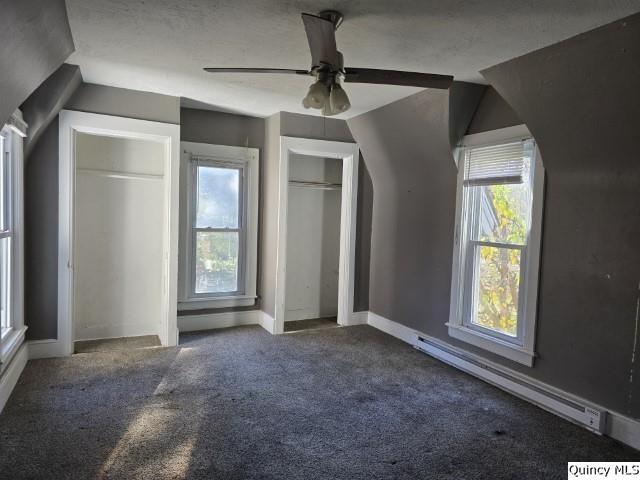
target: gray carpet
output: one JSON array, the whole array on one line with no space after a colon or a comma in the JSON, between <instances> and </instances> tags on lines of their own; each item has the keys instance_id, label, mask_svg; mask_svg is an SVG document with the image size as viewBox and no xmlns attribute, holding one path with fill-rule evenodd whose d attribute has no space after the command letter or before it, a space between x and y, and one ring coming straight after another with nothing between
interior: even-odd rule
<instances>
[{"instance_id":1,"label":"gray carpet","mask_svg":"<svg viewBox=\"0 0 640 480\"><path fill-rule=\"evenodd\" d=\"M74 355L70 358L30 361L0 419L0 475L3 479L38 478L65 479L168 479L191 478L214 479L566 479L566 461L640 461L640 453L605 437L599 437L441 363L368 326L307 331L291 335L271 336L259 327L244 327L181 336L182 348L137 349Z\"/></svg>"}]
</instances>

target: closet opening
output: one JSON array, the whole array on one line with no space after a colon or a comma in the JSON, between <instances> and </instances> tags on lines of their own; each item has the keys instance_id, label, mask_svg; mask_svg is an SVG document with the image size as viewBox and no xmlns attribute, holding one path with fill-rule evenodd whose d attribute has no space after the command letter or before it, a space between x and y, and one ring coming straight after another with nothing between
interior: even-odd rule
<instances>
[{"instance_id":1,"label":"closet opening","mask_svg":"<svg viewBox=\"0 0 640 480\"><path fill-rule=\"evenodd\" d=\"M353 280L355 248L358 146L352 143L281 137L281 152L279 178L279 212L277 254L276 304L273 333L281 333L350 325L353 321Z\"/></svg>"},{"instance_id":2,"label":"closet opening","mask_svg":"<svg viewBox=\"0 0 640 480\"><path fill-rule=\"evenodd\" d=\"M287 238L287 255L285 309L285 332L323 328L337 327L340 238L340 228L342 181L342 159L293 154L289 159Z\"/></svg>"}]
</instances>

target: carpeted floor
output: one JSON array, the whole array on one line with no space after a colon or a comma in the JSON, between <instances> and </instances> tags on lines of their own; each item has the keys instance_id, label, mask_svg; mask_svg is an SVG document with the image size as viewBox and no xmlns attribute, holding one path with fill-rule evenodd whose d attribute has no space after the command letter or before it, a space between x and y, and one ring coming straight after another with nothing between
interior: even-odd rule
<instances>
[{"instance_id":1,"label":"carpeted floor","mask_svg":"<svg viewBox=\"0 0 640 480\"><path fill-rule=\"evenodd\" d=\"M181 336L182 348L151 348L80 354L68 358L30 361L0 419L0 477L4 479L83 479L106 478L131 479L436 479L566 479L566 461L640 461L640 453L605 437L599 437L441 363L368 326L305 331L288 335L272 336L259 327L243 327Z\"/></svg>"}]
</instances>

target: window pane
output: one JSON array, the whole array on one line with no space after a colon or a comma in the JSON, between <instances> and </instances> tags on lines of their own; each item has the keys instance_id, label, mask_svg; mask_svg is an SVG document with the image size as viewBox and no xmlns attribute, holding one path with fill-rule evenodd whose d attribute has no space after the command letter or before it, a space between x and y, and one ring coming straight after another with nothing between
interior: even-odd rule
<instances>
[{"instance_id":1,"label":"window pane","mask_svg":"<svg viewBox=\"0 0 640 480\"><path fill-rule=\"evenodd\" d=\"M471 319L472 323L513 337L517 337L518 305L518 299L520 275L520 261L521 253L519 249L500 248L484 246L476 246L476 274L474 279L473 314Z\"/></svg>"},{"instance_id":2,"label":"window pane","mask_svg":"<svg viewBox=\"0 0 640 480\"><path fill-rule=\"evenodd\" d=\"M204 293L215 293L234 292L238 291L238 266L239 232L196 232L196 263L195 292L199 294Z\"/></svg>"},{"instance_id":3,"label":"window pane","mask_svg":"<svg viewBox=\"0 0 640 480\"><path fill-rule=\"evenodd\" d=\"M239 228L240 169L216 167L199 166L197 170L198 180L198 187L196 221L196 228Z\"/></svg>"},{"instance_id":4,"label":"window pane","mask_svg":"<svg viewBox=\"0 0 640 480\"><path fill-rule=\"evenodd\" d=\"M8 165L9 153L7 149L8 143L8 138L3 135L0 135L0 186L1 190L0 195L0 231L9 231L9 218L7 210L9 208L10 202L8 202L8 197L10 190L8 171Z\"/></svg>"},{"instance_id":5,"label":"window pane","mask_svg":"<svg viewBox=\"0 0 640 480\"><path fill-rule=\"evenodd\" d=\"M475 230L472 234L472 240L523 245L526 243L528 228L528 220L530 216L530 194L529 183L492 185L470 187L474 199L477 203L475 210L479 213Z\"/></svg>"},{"instance_id":6,"label":"window pane","mask_svg":"<svg viewBox=\"0 0 640 480\"><path fill-rule=\"evenodd\" d=\"M11 238L5 237L0 239L0 336L3 336L11 330L11 320L9 311L10 277L11 273L10 266L10 246Z\"/></svg>"}]
</instances>

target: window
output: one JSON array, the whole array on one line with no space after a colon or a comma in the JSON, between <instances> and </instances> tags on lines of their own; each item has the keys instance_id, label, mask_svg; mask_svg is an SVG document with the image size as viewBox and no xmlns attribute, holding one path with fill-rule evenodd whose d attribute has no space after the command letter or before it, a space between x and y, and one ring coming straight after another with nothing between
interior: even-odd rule
<instances>
[{"instance_id":1,"label":"window","mask_svg":"<svg viewBox=\"0 0 640 480\"><path fill-rule=\"evenodd\" d=\"M26 329L23 324L22 311L22 275L21 244L20 239L22 211L22 138L25 134L26 127L18 110L0 131L0 355L1 371L8 364L24 340L24 333Z\"/></svg>"},{"instance_id":2,"label":"window","mask_svg":"<svg viewBox=\"0 0 640 480\"><path fill-rule=\"evenodd\" d=\"M518 130L510 129L465 137L465 142L459 153L459 181L456 222L456 237L449 335L524 364L532 365L533 359L541 219L544 172L535 143L528 132L513 137Z\"/></svg>"},{"instance_id":3,"label":"window","mask_svg":"<svg viewBox=\"0 0 640 480\"><path fill-rule=\"evenodd\" d=\"M180 309L213 308L254 304L256 296L257 217L258 150L238 147L229 147L183 142L183 161L186 165L189 182L187 205L184 214L188 218L185 261L182 269L183 276Z\"/></svg>"},{"instance_id":4,"label":"window","mask_svg":"<svg viewBox=\"0 0 640 480\"><path fill-rule=\"evenodd\" d=\"M204 160L196 158L193 169L195 177L194 182L194 220L192 236L193 240L194 279L193 295L232 295L243 294L241 261L244 257L243 184L244 168L213 160Z\"/></svg>"},{"instance_id":5,"label":"window","mask_svg":"<svg viewBox=\"0 0 640 480\"><path fill-rule=\"evenodd\" d=\"M11 210L12 201L11 200L12 187L11 176L11 153L10 144L11 132L6 128L0 135L0 150L2 154L0 161L0 337L4 338L12 331L12 321L10 313L11 275L11 239L12 235Z\"/></svg>"}]
</instances>

